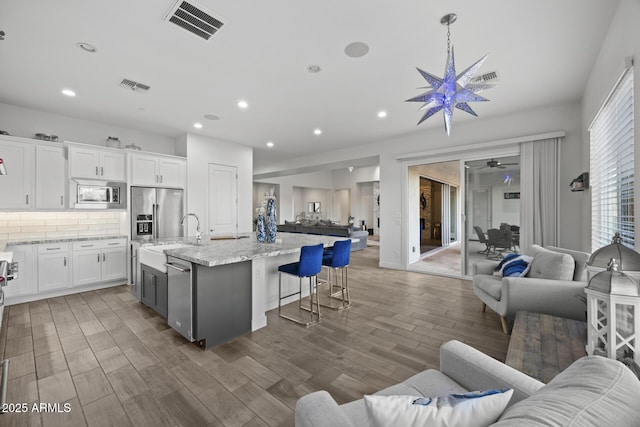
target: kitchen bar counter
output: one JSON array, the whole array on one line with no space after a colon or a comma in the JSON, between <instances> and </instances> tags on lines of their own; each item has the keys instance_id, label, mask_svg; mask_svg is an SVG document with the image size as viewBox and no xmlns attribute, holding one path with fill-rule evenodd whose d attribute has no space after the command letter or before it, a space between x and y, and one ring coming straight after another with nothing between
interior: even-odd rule
<instances>
[{"instance_id":1,"label":"kitchen bar counter","mask_svg":"<svg viewBox=\"0 0 640 427\"><path fill-rule=\"evenodd\" d=\"M266 312L278 306L279 294L279 279L278 266L298 261L301 247L320 244L331 247L336 240L345 240L345 237L288 233L278 233L275 243L258 243L252 234L226 239L203 240L200 245L195 245L193 238L183 239L167 239L163 241L154 241L155 244L183 243L191 246L167 249L163 251L174 266L168 270L169 306L168 324L206 348L223 343L243 334L267 326ZM174 319L171 313L173 304L175 312L179 312L181 307L188 310L189 296L186 303L180 302L185 294L183 286L179 292L172 287L185 282L175 270L190 273L193 307L191 317L187 315L186 319L192 319L192 328L185 327L185 320ZM283 292L289 294L298 289L298 278L285 274L282 278ZM308 295L308 286L303 286L303 296ZM295 298L291 297L283 303L292 302ZM179 265L183 261L191 267Z\"/></svg>"},{"instance_id":2,"label":"kitchen bar counter","mask_svg":"<svg viewBox=\"0 0 640 427\"><path fill-rule=\"evenodd\" d=\"M258 243L253 235L247 235L221 240L203 240L200 245L171 249L164 251L167 255L207 267L236 263L266 257L271 257L288 254L299 253L302 246L322 244L329 247L337 240L343 240L345 237L313 235L294 233L278 233L276 243ZM184 243L193 244L193 239L191 238ZM174 238L173 242L177 242Z\"/></svg>"}]
</instances>

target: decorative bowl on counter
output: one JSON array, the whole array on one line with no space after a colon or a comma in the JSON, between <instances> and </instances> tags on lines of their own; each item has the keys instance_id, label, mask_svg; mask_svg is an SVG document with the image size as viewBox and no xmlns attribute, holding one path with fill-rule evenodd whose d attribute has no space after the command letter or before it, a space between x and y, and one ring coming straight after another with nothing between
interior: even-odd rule
<instances>
[{"instance_id":1,"label":"decorative bowl on counter","mask_svg":"<svg viewBox=\"0 0 640 427\"><path fill-rule=\"evenodd\" d=\"M124 147L124 149L134 150L137 151L141 151L141 147L138 146L134 144L129 144Z\"/></svg>"}]
</instances>

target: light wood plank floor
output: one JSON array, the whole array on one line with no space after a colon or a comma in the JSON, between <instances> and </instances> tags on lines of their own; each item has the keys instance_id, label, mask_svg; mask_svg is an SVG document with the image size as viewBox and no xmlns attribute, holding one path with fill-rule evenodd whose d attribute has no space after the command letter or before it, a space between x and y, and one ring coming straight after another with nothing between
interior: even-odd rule
<instances>
[{"instance_id":1,"label":"light wood plank floor","mask_svg":"<svg viewBox=\"0 0 640 427\"><path fill-rule=\"evenodd\" d=\"M8 403L69 403L69 413L7 413L0 416L0 424L4 426L228 426L292 426L296 400L303 395L319 389L328 390L340 404L400 381L424 369L438 367L438 347L446 340L459 339L503 361L509 339L501 331L499 318L493 313L483 313L468 281L378 268L378 246L353 253L348 279L354 303L350 309L342 311L324 310L325 320L307 329L279 318L274 311L268 314L268 326L206 352L189 343L167 326L163 319L136 301L125 286L55 298L7 307L0 336L0 355L10 358Z\"/></svg>"}]
</instances>

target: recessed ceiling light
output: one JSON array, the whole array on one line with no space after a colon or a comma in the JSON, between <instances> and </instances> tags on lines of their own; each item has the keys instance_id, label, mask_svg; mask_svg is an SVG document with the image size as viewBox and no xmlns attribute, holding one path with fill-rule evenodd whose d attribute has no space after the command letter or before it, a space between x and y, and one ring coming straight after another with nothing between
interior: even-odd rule
<instances>
[{"instance_id":1,"label":"recessed ceiling light","mask_svg":"<svg viewBox=\"0 0 640 427\"><path fill-rule=\"evenodd\" d=\"M321 71L321 67L317 65L309 65L307 68L308 72L313 73L317 73Z\"/></svg>"},{"instance_id":2,"label":"recessed ceiling light","mask_svg":"<svg viewBox=\"0 0 640 427\"><path fill-rule=\"evenodd\" d=\"M315 135L321 135L322 133L321 129L315 129L314 132Z\"/></svg>"},{"instance_id":3,"label":"recessed ceiling light","mask_svg":"<svg viewBox=\"0 0 640 427\"><path fill-rule=\"evenodd\" d=\"M82 42L78 42L80 43L76 43L76 46L85 51L89 53L94 53L97 51L96 47L88 43Z\"/></svg>"},{"instance_id":4,"label":"recessed ceiling light","mask_svg":"<svg viewBox=\"0 0 640 427\"><path fill-rule=\"evenodd\" d=\"M240 100L237 105L238 105L239 108L244 109L248 108L248 103L246 101L242 100Z\"/></svg>"},{"instance_id":5,"label":"recessed ceiling light","mask_svg":"<svg viewBox=\"0 0 640 427\"><path fill-rule=\"evenodd\" d=\"M275 144L271 141L269 141L265 144L269 147L273 147L274 145Z\"/></svg>"},{"instance_id":6,"label":"recessed ceiling light","mask_svg":"<svg viewBox=\"0 0 640 427\"><path fill-rule=\"evenodd\" d=\"M210 120L219 120L220 118L219 116L212 114L208 114L204 115L204 118Z\"/></svg>"},{"instance_id":7,"label":"recessed ceiling light","mask_svg":"<svg viewBox=\"0 0 640 427\"><path fill-rule=\"evenodd\" d=\"M383 110L381 111L379 111L377 115L379 119L380 118L385 118L387 116L387 112Z\"/></svg>"},{"instance_id":8,"label":"recessed ceiling light","mask_svg":"<svg viewBox=\"0 0 640 427\"><path fill-rule=\"evenodd\" d=\"M345 47L345 54L350 57L355 58L361 57L367 54L369 50L369 46L362 42L352 42Z\"/></svg>"},{"instance_id":9,"label":"recessed ceiling light","mask_svg":"<svg viewBox=\"0 0 640 427\"><path fill-rule=\"evenodd\" d=\"M75 97L76 95L77 94L73 91L69 89L63 89L62 92L65 96L71 97Z\"/></svg>"},{"instance_id":10,"label":"recessed ceiling light","mask_svg":"<svg viewBox=\"0 0 640 427\"><path fill-rule=\"evenodd\" d=\"M195 128L200 129L204 126L200 123L194 123L193 126Z\"/></svg>"}]
</instances>

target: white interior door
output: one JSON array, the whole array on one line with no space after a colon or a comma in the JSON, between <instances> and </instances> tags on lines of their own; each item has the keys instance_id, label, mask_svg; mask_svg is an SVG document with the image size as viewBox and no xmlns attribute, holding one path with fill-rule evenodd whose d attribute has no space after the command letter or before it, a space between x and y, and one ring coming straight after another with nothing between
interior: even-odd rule
<instances>
[{"instance_id":1,"label":"white interior door","mask_svg":"<svg viewBox=\"0 0 640 427\"><path fill-rule=\"evenodd\" d=\"M232 234L236 234L238 229L237 212L237 168L233 166L229 166L214 164L209 164L208 183L208 219L209 231L211 235Z\"/></svg>"}]
</instances>

